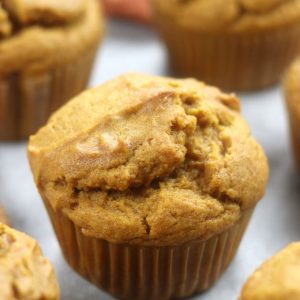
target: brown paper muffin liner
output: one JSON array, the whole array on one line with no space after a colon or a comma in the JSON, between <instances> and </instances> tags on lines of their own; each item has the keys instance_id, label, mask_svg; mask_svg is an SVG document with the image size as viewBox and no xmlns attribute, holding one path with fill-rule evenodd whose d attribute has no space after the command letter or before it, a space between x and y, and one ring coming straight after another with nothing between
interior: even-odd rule
<instances>
[{"instance_id":1,"label":"brown paper muffin liner","mask_svg":"<svg viewBox=\"0 0 300 300\"><path fill-rule=\"evenodd\" d=\"M218 34L210 33L206 34L195 30L184 29L173 23L167 20L157 12L156 14L157 26L166 45L169 53L171 64L174 69L179 75L191 77L195 77L209 84L215 85L225 89L236 90L254 90L263 88L274 84L280 80L285 70L294 58L299 54L300 48L300 23L287 27L271 31L249 34Z\"/></svg>"},{"instance_id":2,"label":"brown paper muffin liner","mask_svg":"<svg viewBox=\"0 0 300 300\"><path fill-rule=\"evenodd\" d=\"M295 113L291 111L289 111L290 117L290 125L291 131L292 145L295 158L297 165L300 171L300 115L297 119L293 114Z\"/></svg>"},{"instance_id":3,"label":"brown paper muffin liner","mask_svg":"<svg viewBox=\"0 0 300 300\"><path fill-rule=\"evenodd\" d=\"M57 109L75 95L82 91L87 85L93 64L97 49L96 47L92 47L87 53L83 53L77 60L41 73L35 74L12 74L4 78L0 78L0 140L13 140L26 138L40 127L45 124L51 113Z\"/></svg>"},{"instance_id":4,"label":"brown paper muffin liner","mask_svg":"<svg viewBox=\"0 0 300 300\"><path fill-rule=\"evenodd\" d=\"M184 298L208 289L220 276L234 257L254 209L250 209L244 212L240 221L223 232L204 241L194 241L178 246L155 247L151 246L139 246L124 244L114 244L104 240L85 236L79 227L61 212L54 211L52 207L45 201L47 209L65 258L71 267L77 272L105 291L121 299L152 299L158 300L163 299Z\"/></svg>"}]
</instances>

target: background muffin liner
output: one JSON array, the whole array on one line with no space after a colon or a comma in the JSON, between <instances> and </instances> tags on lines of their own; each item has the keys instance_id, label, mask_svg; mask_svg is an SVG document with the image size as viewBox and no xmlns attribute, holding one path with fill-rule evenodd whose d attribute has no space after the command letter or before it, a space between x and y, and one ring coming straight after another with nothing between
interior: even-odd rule
<instances>
[{"instance_id":1,"label":"background muffin liner","mask_svg":"<svg viewBox=\"0 0 300 300\"><path fill-rule=\"evenodd\" d=\"M45 124L51 113L75 95L83 90L87 85L98 46L98 40L96 45L86 52L78 56L76 60L52 69L34 74L29 74L23 73L10 75L0 79L0 140L12 140L26 138L40 127Z\"/></svg>"},{"instance_id":2,"label":"background muffin liner","mask_svg":"<svg viewBox=\"0 0 300 300\"><path fill-rule=\"evenodd\" d=\"M296 124L292 129L292 138L294 150L294 152L297 164L298 164L298 168L300 169L300 131L299 127L300 125L300 121L297 126L296 128Z\"/></svg>"},{"instance_id":3,"label":"background muffin liner","mask_svg":"<svg viewBox=\"0 0 300 300\"><path fill-rule=\"evenodd\" d=\"M121 299L155 299L155 300L186 297L209 288L220 276L234 257L254 209L250 209L244 212L240 220L234 225L219 234L212 237L205 241L194 241L178 246L167 247L139 246L124 244L114 244L104 240L85 236L79 227L61 212L55 210L44 200L50 217L65 258L73 269L105 291Z\"/></svg>"},{"instance_id":4,"label":"background muffin liner","mask_svg":"<svg viewBox=\"0 0 300 300\"><path fill-rule=\"evenodd\" d=\"M290 117L290 127L291 131L292 145L294 153L295 158L299 169L300 169L300 116L297 116L295 112L296 111L293 111L291 107L288 107L288 109ZM290 96L285 96L288 97Z\"/></svg>"},{"instance_id":5,"label":"background muffin liner","mask_svg":"<svg viewBox=\"0 0 300 300\"><path fill-rule=\"evenodd\" d=\"M170 58L171 64L175 71L184 76L195 77L209 84L212 84L226 89L247 90L254 90L270 86L280 80L283 73L293 59L299 54L300 48L300 23L287 27L272 31L249 34L245 33L237 34L208 34L204 33L182 28L156 13L157 25L163 39L166 43Z\"/></svg>"}]
</instances>

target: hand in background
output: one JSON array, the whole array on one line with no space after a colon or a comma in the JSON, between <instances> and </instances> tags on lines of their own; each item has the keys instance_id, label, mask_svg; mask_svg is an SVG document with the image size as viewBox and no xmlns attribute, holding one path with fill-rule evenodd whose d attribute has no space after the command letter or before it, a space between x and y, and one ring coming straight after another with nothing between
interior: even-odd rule
<instances>
[{"instance_id":1,"label":"hand in background","mask_svg":"<svg viewBox=\"0 0 300 300\"><path fill-rule=\"evenodd\" d=\"M151 18L150 0L101 0L103 4L105 10L108 15L115 17L130 19L145 23L151 23L152 17Z\"/></svg>"}]
</instances>

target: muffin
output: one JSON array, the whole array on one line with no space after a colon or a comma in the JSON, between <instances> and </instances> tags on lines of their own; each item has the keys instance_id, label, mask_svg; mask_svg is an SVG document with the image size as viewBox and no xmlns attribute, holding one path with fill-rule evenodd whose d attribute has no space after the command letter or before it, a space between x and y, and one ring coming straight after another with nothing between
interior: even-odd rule
<instances>
[{"instance_id":1,"label":"muffin","mask_svg":"<svg viewBox=\"0 0 300 300\"><path fill-rule=\"evenodd\" d=\"M257 270L254 273L249 279L243 288L241 295L239 300L288 300L296 300L300 299L300 243L293 243L267 261Z\"/></svg>"},{"instance_id":2,"label":"muffin","mask_svg":"<svg viewBox=\"0 0 300 300\"><path fill-rule=\"evenodd\" d=\"M53 268L49 261L43 257L37 242L30 237L22 233L12 229L5 225L0 224L0 281L1 285L0 294L0 299L11 300L58 300L60 292Z\"/></svg>"},{"instance_id":3,"label":"muffin","mask_svg":"<svg viewBox=\"0 0 300 300\"><path fill-rule=\"evenodd\" d=\"M198 0L192 1L172 0L168 1L162 0L152 0L154 13L158 29L167 46L173 68L180 74L196 77L209 83L217 85L227 89L248 90L260 89L276 83L281 77L286 68L299 52L300 48L300 0L294 0L289 1L283 0Z\"/></svg>"},{"instance_id":4,"label":"muffin","mask_svg":"<svg viewBox=\"0 0 300 300\"><path fill-rule=\"evenodd\" d=\"M0 205L0 223L8 224L10 223L8 218L3 207Z\"/></svg>"},{"instance_id":5,"label":"muffin","mask_svg":"<svg viewBox=\"0 0 300 300\"><path fill-rule=\"evenodd\" d=\"M300 169L300 57L292 65L287 73L284 84L285 92L286 103L288 111L290 123L291 132L291 136L293 144L293 148L297 164Z\"/></svg>"},{"instance_id":6,"label":"muffin","mask_svg":"<svg viewBox=\"0 0 300 300\"><path fill-rule=\"evenodd\" d=\"M30 139L28 154L36 184L47 208L66 260L79 273L106 291L121 299L165 299L186 297L209 288L218 278L233 258L257 202L263 196L268 175L267 161L262 149L251 136L248 126L239 113L239 102L234 95L226 95L217 89L191 79L185 80L176 80L137 74L127 74L78 96L53 115L46 126Z\"/></svg>"},{"instance_id":7,"label":"muffin","mask_svg":"<svg viewBox=\"0 0 300 300\"><path fill-rule=\"evenodd\" d=\"M97 0L77 0L73 1L41 0L0 0L0 7L0 140L9 140L25 138L34 132L47 121L49 115L71 97L80 92L86 87L99 42L103 32L103 24Z\"/></svg>"}]
</instances>

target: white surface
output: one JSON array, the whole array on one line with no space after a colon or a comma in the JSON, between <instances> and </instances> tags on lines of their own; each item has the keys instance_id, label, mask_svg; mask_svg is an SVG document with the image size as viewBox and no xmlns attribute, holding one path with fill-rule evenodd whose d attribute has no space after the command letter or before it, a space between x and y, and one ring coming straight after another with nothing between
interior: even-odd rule
<instances>
[{"instance_id":1,"label":"white surface","mask_svg":"<svg viewBox=\"0 0 300 300\"><path fill-rule=\"evenodd\" d=\"M269 186L266 196L257 209L237 255L235 259L227 271L214 287L206 293L194 298L205 300L232 300L236 299L245 280L261 262L292 241L300 240L300 220L299 216L300 206L299 198L300 192L300 181L295 170L290 151L287 123L280 87L253 94L241 95L243 112L252 127L254 136L263 144L271 165L271 174ZM26 143L18 143L10 144L0 143L0 198L12 220L13 224L16 228L26 232L38 240L45 254L55 264L62 291L62 300L97 299L107 300L111 298L75 274L64 261L44 208L32 180L26 157ZM156 36L151 30L124 23L109 23L107 30L107 37L99 54L91 84L93 86L124 72L131 71L139 71L152 74L167 75L166 58L164 51Z\"/></svg>"}]
</instances>

